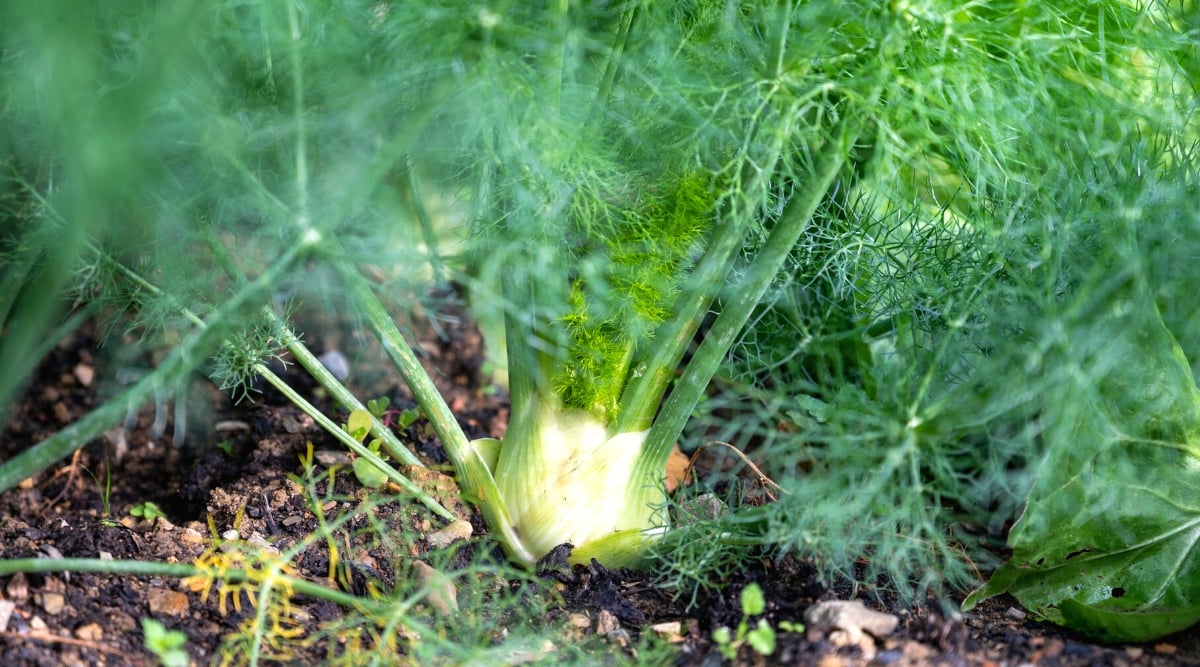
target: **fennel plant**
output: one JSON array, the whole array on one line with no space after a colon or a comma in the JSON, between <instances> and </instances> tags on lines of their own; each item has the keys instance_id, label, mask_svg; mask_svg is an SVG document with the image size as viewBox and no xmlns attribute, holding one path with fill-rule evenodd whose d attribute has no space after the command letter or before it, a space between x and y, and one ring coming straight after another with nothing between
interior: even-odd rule
<instances>
[{"instance_id":1,"label":"fennel plant","mask_svg":"<svg viewBox=\"0 0 1200 667\"><path fill-rule=\"evenodd\" d=\"M129 215L136 233L82 257L93 264L77 292L84 300L119 299L154 329L168 320L190 334L167 365L112 403L137 402L217 350L217 378L232 388L262 372L284 343L301 360L308 358L276 313L262 324L250 319L275 291L315 294L298 267L314 263L342 285L352 309L374 328L443 442L464 491L475 499L511 556L530 564L561 542L574 543L579 561L596 556L611 564L637 562L646 536L666 526L663 472L667 456L723 356L814 213L839 181L880 95L882 47L851 35L817 39L791 5L727 11L714 4L681 7L595 6L473 8L452 3L407 8L347 4L228 7L217 3L174 13L96 12L82 20L89 40L54 34L45 43L10 35L12 57L30 68L73 66L57 56L67 50L106 77L127 77L135 83L107 96L101 82L92 103L110 123L137 122L105 133L110 142L138 141L137 166L110 195L113 215ZM488 302L504 319L513 418L503 442L469 442L354 259L404 266L416 257L442 271L422 190L457 194L470 211L472 239L464 259L447 258L478 303ZM79 446L116 412L105 409L5 466L5 487ZM57 192L17 179L48 227L73 218ZM396 232L387 214L415 221L425 243L384 253L378 241ZM39 79L14 75L13 105L27 114L37 107ZM710 307L721 311L676 383L673 376ZM10 23L38 35L49 19L37 11L13 8ZM42 146L55 146L54 122L89 128L89 119L48 119ZM75 182L88 174L66 159L62 178ZM321 378L342 404L356 407L329 377ZM274 255L271 271L248 268ZM861 8L850 8L838 21L855 21ZM408 178L400 195L391 183Z\"/></svg>"},{"instance_id":2,"label":"fennel plant","mask_svg":"<svg viewBox=\"0 0 1200 667\"><path fill-rule=\"evenodd\" d=\"M672 445L730 433L784 479L789 496L707 527L736 558L736 543L820 555L823 567L850 574L863 553L894 581L970 583L967 526L998 528L1016 512L1050 440L1039 429L1056 390L1048 357L1066 303L1106 295L1085 279L1090 248L1131 248L1128 257L1173 257L1168 236L1148 244L1137 201L1103 199L1148 180L1138 164L1191 182L1195 120L1194 3L731 2L630 3L300 2L241 4L211 0L168 10L148 2L92 8L63 25L52 10L17 3L4 9L5 106L25 132L6 135L19 218L32 229L68 230L59 246L23 230L10 238L17 260L4 275L4 310L62 292L71 258L79 254L82 303L124 298L144 331L176 326L185 334L156 372L65 432L0 467L0 488L10 487L101 433L125 402L138 402L217 352L219 377L233 388L264 372L264 361L285 347L347 408L360 407L305 351L274 297L343 307L377 335L442 442L461 486L514 560L531 565L558 544L571 543L575 562L642 564L669 523L663 473ZM478 317L503 329L512 415L503 440L469 440L389 312L434 280L464 284ZM697 408L718 371L738 396L759 402L764 429ZM1168 327L1187 328L1188 314L1163 306ZM1188 188L1150 190L1186 203ZM46 97L59 92L56 114L41 114ZM33 348L27 336L9 338L22 354ZM1187 272L1169 275L1162 285L1185 284ZM35 264L53 278L33 281ZM1176 221L1185 238L1194 218Z\"/></svg>"}]
</instances>

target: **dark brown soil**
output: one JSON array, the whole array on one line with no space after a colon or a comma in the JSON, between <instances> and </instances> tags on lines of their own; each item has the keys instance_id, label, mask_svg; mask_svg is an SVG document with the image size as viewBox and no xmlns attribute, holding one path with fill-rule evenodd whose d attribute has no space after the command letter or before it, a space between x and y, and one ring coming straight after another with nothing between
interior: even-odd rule
<instances>
[{"instance_id":1,"label":"dark brown soil","mask_svg":"<svg viewBox=\"0 0 1200 667\"><path fill-rule=\"evenodd\" d=\"M191 563L214 544L214 531L223 538L285 551L310 539L319 524L311 493L334 498L319 508L327 521L370 503L372 518L403 538L382 543L365 524L345 532L338 563L331 563L330 545L319 539L301 550L292 564L299 576L315 581L330 581L350 592L365 593L371 580L386 587L420 569L413 564L438 550L431 535L441 527L418 505L362 491L346 473L331 484L321 472L345 455L309 418L269 391L236 405L199 377L174 398L188 401L187 441L172 444L173 415L168 415L166 433L157 432L153 405L138 411L126 429L119 428L0 497L0 559L82 557ZM0 613L7 602L12 616L0 615L0 665L153 665L139 620L149 616L185 633L192 664L217 664L231 656L220 648L255 611L250 601L169 577L103 575L78 572L0 576ZM647 662L718 666L726 661L712 640L715 627L736 625L742 619L737 595L750 581L766 592L768 622L799 621L815 601L850 597L850 588L823 586L811 564L791 558L764 561L698 595L696 604L655 586L652 574L554 565L552 557L541 571L540 594L548 602L547 621L564 623L559 646L586 640L613 654L635 655L642 636L661 635L673 642L673 654L644 655ZM1200 636L1185 633L1151 645L1099 646L1054 626L1034 621L1009 598L992 599L966 615L953 612L955 600L908 608L870 596L866 605L895 614L901 622L890 638L856 640L824 626L779 633L777 651L767 658L744 645L737 654L736 664L851 665L1200 665ZM7 459L70 423L113 391L102 379L117 375L86 330L60 345L42 365L24 399L9 416L0 445L0 460ZM501 436L507 413L503 393L490 386L483 374L479 333L460 319L416 328L426 362L471 437ZM435 439L420 420L401 435L433 469L422 482L447 502L456 496L452 479L436 471L445 461ZM345 608L300 596L295 599L289 620L303 637L347 614ZM320 664L352 650L316 642L298 642L276 654L284 663ZM413 405L398 380L381 371L351 387L361 396L389 396L395 409ZM481 519L460 503L455 509L475 526L475 537L458 552L461 562L499 552L484 536ZM316 454L314 483L306 489L301 461L311 445ZM130 508L154 502L166 517L147 520L130 515ZM325 347L351 348L358 342L335 331L321 340ZM558 664L565 653L551 645L542 654L545 664ZM332 413L332 406L317 393L314 402ZM313 388L298 375L288 375L307 390Z\"/></svg>"}]
</instances>

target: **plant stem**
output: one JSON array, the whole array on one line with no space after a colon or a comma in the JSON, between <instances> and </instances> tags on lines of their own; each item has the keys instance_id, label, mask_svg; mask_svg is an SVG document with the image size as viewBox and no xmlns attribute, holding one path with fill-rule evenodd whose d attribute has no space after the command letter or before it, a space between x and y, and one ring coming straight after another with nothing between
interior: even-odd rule
<instances>
[{"instance_id":1,"label":"plant stem","mask_svg":"<svg viewBox=\"0 0 1200 667\"><path fill-rule=\"evenodd\" d=\"M849 149L858 135L859 121L843 120L838 138L821 147L819 161L811 171L812 179L788 202L780 219L776 222L763 246L753 259L739 284L728 292L732 297L723 306L719 315L699 346L651 427L645 443L646 455L639 459L637 473L647 480L660 478L670 452L731 346L768 289L778 270L795 246L846 163Z\"/></svg>"},{"instance_id":2,"label":"plant stem","mask_svg":"<svg viewBox=\"0 0 1200 667\"><path fill-rule=\"evenodd\" d=\"M394 481L437 515L452 521L456 518L435 499L359 443L319 410L296 392L280 377L263 364L258 362L253 368L255 373L266 380L332 435L340 440L358 455L368 459ZM268 305L262 309L277 335L301 365L343 405L352 410L365 409L361 402L332 375ZM372 433L381 440L390 453L408 465L425 466L398 439L395 434L373 415L371 415ZM157 296L165 296L160 289L99 248L89 244L91 249L128 279L142 289ZM247 283L245 277L233 267L220 243L210 237L210 246L228 274L242 287ZM175 304L184 316L199 328L207 327L206 323L188 308Z\"/></svg>"},{"instance_id":3,"label":"plant stem","mask_svg":"<svg viewBox=\"0 0 1200 667\"><path fill-rule=\"evenodd\" d=\"M297 259L308 254L320 239L318 235L306 234L292 245L252 282L241 288L211 314L204 327L198 327L189 333L158 367L120 394L49 438L26 450L0 467L0 492L6 491L25 479L40 472L88 443L123 418L129 405L140 405L149 400L157 388L183 376L211 354L222 342L229 325L243 313L250 303L274 288Z\"/></svg>"},{"instance_id":4,"label":"plant stem","mask_svg":"<svg viewBox=\"0 0 1200 667\"><path fill-rule=\"evenodd\" d=\"M418 221L427 250L433 284L442 284L445 278L445 272L438 249L439 241L428 210L424 202L422 186L415 165L410 163L407 168L409 205Z\"/></svg>"},{"instance_id":5,"label":"plant stem","mask_svg":"<svg viewBox=\"0 0 1200 667\"><path fill-rule=\"evenodd\" d=\"M727 220L718 226L704 254L688 278L687 286L679 296L674 307L675 315L656 331L646 356L637 361L630 374L630 379L620 399L621 409L613 431L618 433L643 431L650 427L668 385L722 285L734 258L743 245L744 227L733 220Z\"/></svg>"},{"instance_id":6,"label":"plant stem","mask_svg":"<svg viewBox=\"0 0 1200 667\"><path fill-rule=\"evenodd\" d=\"M287 348L297 362L341 405L351 411L367 409L360 400L336 378L287 325L270 307L265 307L264 311L275 329L276 335ZM371 419L371 435L379 439L389 454L405 464L420 467L425 467L418 457L406 447L389 427L372 414Z\"/></svg>"},{"instance_id":7,"label":"plant stem","mask_svg":"<svg viewBox=\"0 0 1200 667\"><path fill-rule=\"evenodd\" d=\"M359 399L343 385L307 347L283 319L269 306L264 306L262 310L275 334L301 366L341 405L351 411L367 409ZM402 443L392 430L372 414L370 433L381 441L389 454L408 465L425 467L423 463ZM205 227L205 239L216 260L222 267L226 274L240 286L246 284L246 278L231 260L224 244ZM123 273L145 289L160 293L157 287L149 283L114 259L110 259ZM184 307L184 315L201 326L203 322ZM271 372L264 366L260 365L267 372Z\"/></svg>"},{"instance_id":8,"label":"plant stem","mask_svg":"<svg viewBox=\"0 0 1200 667\"><path fill-rule=\"evenodd\" d=\"M590 125L595 126L598 119L607 107L617 75L619 64L628 43L634 21L640 5L635 5L622 12L617 36L608 56L601 82L598 87L592 114Z\"/></svg>"},{"instance_id":9,"label":"plant stem","mask_svg":"<svg viewBox=\"0 0 1200 667\"><path fill-rule=\"evenodd\" d=\"M8 411L9 400L31 373L45 353L40 351L58 340L46 338L47 330L63 309L63 289L71 275L86 232L86 224L69 224L55 216L60 225L53 235L30 232L12 232L16 239L7 239L18 245L12 251L16 256L16 262L9 256L4 264L0 285L0 335L4 342L0 347L0 418ZM14 169L12 179L46 211L54 212L48 201ZM53 333L64 334L68 331L60 327Z\"/></svg>"},{"instance_id":10,"label":"plant stem","mask_svg":"<svg viewBox=\"0 0 1200 667\"><path fill-rule=\"evenodd\" d=\"M366 280L354 266L343 260L335 264L353 300L374 329L385 351L410 388L417 402L437 434L454 468L459 485L467 497L476 502L491 529L500 533L499 538L512 557L526 564L534 564L539 557L529 552L515 531L504 500L499 491L488 465L478 450L470 443L444 399Z\"/></svg>"},{"instance_id":11,"label":"plant stem","mask_svg":"<svg viewBox=\"0 0 1200 667\"><path fill-rule=\"evenodd\" d=\"M784 72L784 58L786 51L786 42L790 27L792 8L792 0L788 0L781 3L773 20L778 30L769 43L769 49L764 64L764 75L767 80L774 80Z\"/></svg>"},{"instance_id":12,"label":"plant stem","mask_svg":"<svg viewBox=\"0 0 1200 667\"><path fill-rule=\"evenodd\" d=\"M106 560L82 558L63 558L53 559L38 558L26 559L0 560L0 577L20 573L84 572L102 574L176 577L180 578L205 575L206 571L191 564L125 560ZM358 609L371 606L371 601L297 577L279 575L280 581L286 581L295 593L314 597L347 607ZM245 570L231 569L225 571L222 578L232 583L255 580L254 576Z\"/></svg>"},{"instance_id":13,"label":"plant stem","mask_svg":"<svg viewBox=\"0 0 1200 667\"><path fill-rule=\"evenodd\" d=\"M257 364L254 368L256 372L279 391L290 401L311 417L323 428L358 456L369 461L392 481L399 485L437 515L449 521L453 521L457 518L426 492L356 440L321 411L288 385L285 381L262 364Z\"/></svg>"},{"instance_id":14,"label":"plant stem","mask_svg":"<svg viewBox=\"0 0 1200 667\"><path fill-rule=\"evenodd\" d=\"M291 67L293 95L292 106L295 138L294 155L295 178L298 214L294 221L307 232L311 225L308 184L309 178L307 159L307 133L304 108L305 85L303 76L304 72L304 65L300 47L302 36L296 2L290 0L287 4L287 14L290 39L289 57Z\"/></svg>"}]
</instances>

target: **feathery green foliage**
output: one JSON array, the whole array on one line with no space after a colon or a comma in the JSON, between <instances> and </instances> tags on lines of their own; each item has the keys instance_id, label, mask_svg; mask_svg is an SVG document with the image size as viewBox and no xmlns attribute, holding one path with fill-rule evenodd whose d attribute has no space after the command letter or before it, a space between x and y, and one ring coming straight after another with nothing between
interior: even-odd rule
<instances>
[{"instance_id":1,"label":"feathery green foliage","mask_svg":"<svg viewBox=\"0 0 1200 667\"><path fill-rule=\"evenodd\" d=\"M310 360L279 304L334 306L375 331L446 448L460 485L515 560L531 563L561 542L573 542L576 560L641 563L670 522L662 471L672 446L720 438L743 447L789 490L778 501L702 525L724 547L715 557L663 543L676 584L762 553L811 555L829 575L888 574L893 586L970 585L993 540L1061 445L1045 424L1073 409L1059 377L1081 375L1089 387L1122 362L1087 315L1113 306L1112 274L1129 265L1190 359L1200 339L1190 257L1197 250L1195 2L960 3L945 1L590 3L288 1L252 4L207 0L173 8L142 1L70 12L19 2L0 8L0 93L8 123L0 147L14 177L5 181L3 250L13 258L0 278L5 361L40 351L41 332L75 301L117 309L139 334L172 347L160 369L72 428L0 467L0 488L7 488L98 435L125 407L199 367L233 388L269 371L265 362L285 346L351 411L362 405ZM386 309L446 279L466 286L479 317L504 321L513 416L503 443L470 443ZM7 401L31 369L5 363L0 401ZM725 361L723 389L707 399L711 379Z\"/></svg>"}]
</instances>

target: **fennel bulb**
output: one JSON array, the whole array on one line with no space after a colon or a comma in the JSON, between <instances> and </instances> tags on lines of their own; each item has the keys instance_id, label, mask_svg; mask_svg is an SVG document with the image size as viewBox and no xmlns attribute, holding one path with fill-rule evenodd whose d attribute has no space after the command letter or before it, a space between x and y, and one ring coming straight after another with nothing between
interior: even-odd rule
<instances>
[{"instance_id":1,"label":"fennel bulb","mask_svg":"<svg viewBox=\"0 0 1200 667\"><path fill-rule=\"evenodd\" d=\"M628 553L612 544L636 544L662 526L655 508L665 505L665 486L644 484L635 471L648 430L610 435L605 423L587 411L560 407L544 400L534 400L514 418L500 451L495 470L496 485L507 508L513 531L527 552L541 555L566 542L576 547L571 561L585 560L600 554L606 564L628 564L640 557L640 548Z\"/></svg>"}]
</instances>

